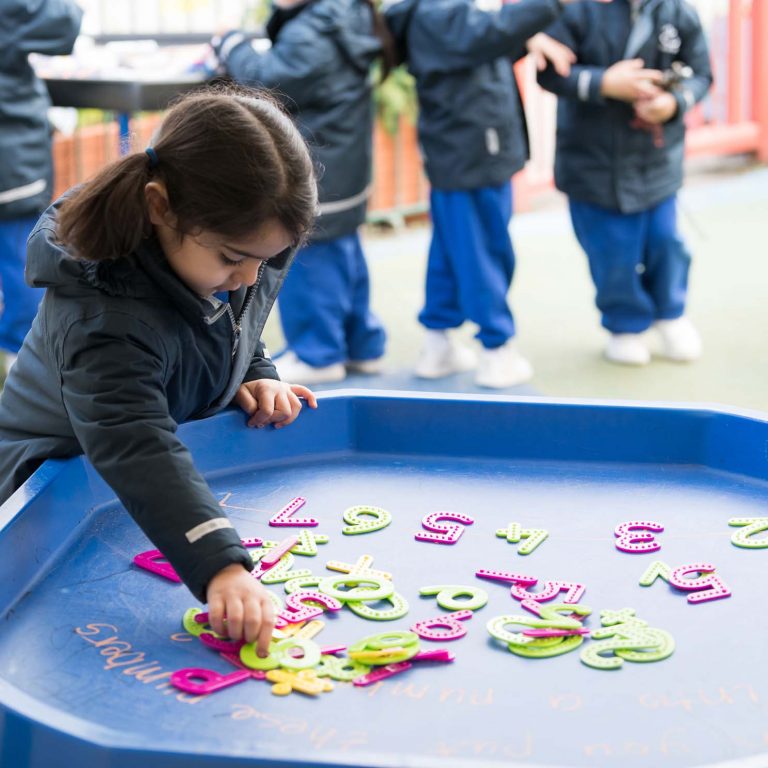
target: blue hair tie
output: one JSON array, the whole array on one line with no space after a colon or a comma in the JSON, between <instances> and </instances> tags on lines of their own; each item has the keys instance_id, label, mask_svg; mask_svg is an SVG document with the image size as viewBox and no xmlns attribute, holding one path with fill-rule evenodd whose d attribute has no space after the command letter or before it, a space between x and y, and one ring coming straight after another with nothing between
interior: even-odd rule
<instances>
[{"instance_id":1,"label":"blue hair tie","mask_svg":"<svg viewBox=\"0 0 768 768\"><path fill-rule=\"evenodd\" d=\"M149 160L149 168L152 169L156 168L159 164L159 160L155 149L151 147L147 147L145 150Z\"/></svg>"}]
</instances>

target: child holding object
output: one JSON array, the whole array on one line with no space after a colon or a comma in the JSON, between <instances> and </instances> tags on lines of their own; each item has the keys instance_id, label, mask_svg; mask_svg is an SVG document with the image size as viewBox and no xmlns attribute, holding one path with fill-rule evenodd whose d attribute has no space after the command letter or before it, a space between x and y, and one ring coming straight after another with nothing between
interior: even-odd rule
<instances>
[{"instance_id":1,"label":"child holding object","mask_svg":"<svg viewBox=\"0 0 768 768\"><path fill-rule=\"evenodd\" d=\"M245 91L197 93L183 98L168 112L150 149L118 159L90 181L68 192L47 210L30 236L27 279L47 291L0 399L0 501L5 501L45 459L86 455L151 541L165 555L194 596L208 604L212 627L219 633L257 643L265 655L273 626L273 610L265 589L249 574L253 561L175 433L178 423L212 415L234 401L248 414L248 426L287 426L299 415L301 396L314 408L317 401L307 388L281 383L259 336L294 254L310 230L316 208L316 186L310 154L292 122L269 97Z\"/></svg>"},{"instance_id":2,"label":"child holding object","mask_svg":"<svg viewBox=\"0 0 768 768\"><path fill-rule=\"evenodd\" d=\"M614 363L645 365L652 357L644 334L651 326L658 332L661 356L678 361L692 361L701 354L701 339L685 313L690 256L677 227L676 195L683 182L685 113L705 95L712 82L708 50L697 12L685 0L615 0L609 5L591 2L571 7L546 32L572 49L578 60L566 78L549 68L539 74L539 83L559 96L555 178L557 187L568 195L574 234L587 255L603 326L611 333L604 355Z\"/></svg>"},{"instance_id":3,"label":"child holding object","mask_svg":"<svg viewBox=\"0 0 768 768\"><path fill-rule=\"evenodd\" d=\"M396 0L385 7L384 15L417 86L419 102L419 138L431 187L430 204L433 231L428 260L424 306L418 318L426 330L425 341L414 370L418 377L434 379L477 367L476 384L492 388L510 387L530 380L534 369L515 344L516 325L507 300L516 262L508 229L512 211L511 177L524 166L528 152L524 116L510 61L526 54L526 41L538 44L537 54L551 57L551 46L542 46L540 32L558 16L562 4L556 0L523 0L485 11L473 0ZM473 351L454 343L448 332L459 327L468 320L480 327L476 336L482 346L478 364Z\"/></svg>"},{"instance_id":4,"label":"child holding object","mask_svg":"<svg viewBox=\"0 0 768 768\"><path fill-rule=\"evenodd\" d=\"M266 28L272 47L257 51L242 33L230 30L211 41L222 68L239 83L274 88L298 122L319 167L319 218L311 239L298 253L279 300L280 319L288 350L274 361L282 378L307 384L342 381L349 372L372 374L382 371L386 337L382 323L369 305L369 273L357 228L364 222L370 189L373 119L371 64L383 54L385 75L392 57L391 42L371 0L276 0Z\"/></svg>"}]
</instances>

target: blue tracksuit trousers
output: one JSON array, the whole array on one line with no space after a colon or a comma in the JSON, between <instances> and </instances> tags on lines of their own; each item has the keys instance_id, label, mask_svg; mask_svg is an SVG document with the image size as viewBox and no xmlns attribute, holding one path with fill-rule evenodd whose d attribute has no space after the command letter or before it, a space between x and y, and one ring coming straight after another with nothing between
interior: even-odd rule
<instances>
[{"instance_id":1,"label":"blue tracksuit trousers","mask_svg":"<svg viewBox=\"0 0 768 768\"><path fill-rule=\"evenodd\" d=\"M27 286L24 280L24 272L26 261L26 242L39 217L35 215L11 220L0 220L0 288L2 292L2 313L0 317L0 348L14 354L18 352L37 312L38 306L43 296L43 290Z\"/></svg>"},{"instance_id":2,"label":"blue tracksuit trousers","mask_svg":"<svg viewBox=\"0 0 768 768\"><path fill-rule=\"evenodd\" d=\"M301 249L297 254L278 298L281 323L287 346L304 362L315 367L323 367L350 360L361 361L379 358L384 354L386 335L382 324L369 308L369 279L367 265L358 234L354 233L329 241L312 244Z\"/></svg>"},{"instance_id":3,"label":"blue tracksuit trousers","mask_svg":"<svg viewBox=\"0 0 768 768\"><path fill-rule=\"evenodd\" d=\"M657 320L675 319L684 314L689 268L691 258L677 228L676 198L674 194L646 211L629 214L591 204L570 200L570 212L576 237L587 255L591 273L596 289L596 304L602 315L602 325L612 333L641 333Z\"/></svg>"},{"instance_id":4,"label":"blue tracksuit trousers","mask_svg":"<svg viewBox=\"0 0 768 768\"><path fill-rule=\"evenodd\" d=\"M476 336L486 349L498 347L515 335L515 324L507 299L515 267L515 257L508 229L512 211L512 192L510 182L500 186L452 191L432 190L430 200L433 231L427 267L425 303L418 320L429 329L440 330L458 327L468 320L480 326Z\"/></svg>"}]
</instances>

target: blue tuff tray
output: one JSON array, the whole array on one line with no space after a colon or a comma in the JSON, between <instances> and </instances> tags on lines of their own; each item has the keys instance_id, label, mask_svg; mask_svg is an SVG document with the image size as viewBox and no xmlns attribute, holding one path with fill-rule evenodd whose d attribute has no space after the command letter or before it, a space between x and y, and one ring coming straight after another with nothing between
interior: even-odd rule
<instances>
[{"instance_id":1,"label":"blue tuff tray","mask_svg":"<svg viewBox=\"0 0 768 768\"><path fill-rule=\"evenodd\" d=\"M225 674L235 669L181 629L182 613L197 604L185 588L134 567L132 557L152 547L93 469L82 459L48 462L0 510L0 764L5 768L69 767L328 766L388 767L529 766L675 768L768 765L768 612L764 611L768 550L735 548L729 518L768 516L768 421L758 415L711 408L345 391L322 395L317 412L306 409L288 430L247 430L242 415L233 411L180 427L180 433L241 535L281 540L292 529L268 527L268 519L296 495L308 499L299 515L315 517L330 540L315 557L296 557L295 566L328 576L327 560L355 561L362 553L374 556L373 566L392 572L397 590L410 602L410 614L394 622L371 622L344 610L326 617L319 644L347 643L443 613L432 597L419 597L419 587L435 584L475 585L489 592L489 603L466 622L468 635L452 643L422 643L426 647L450 647L457 659L451 664L423 664L366 689L342 683L320 697L272 695L269 682L252 680L200 699L179 693L167 683L173 670L202 666ZM494 616L522 612L505 585L475 578L480 567L586 584L581 603L594 609L585 625L597 629L600 609L635 608L639 617L674 635L677 650L665 661L600 672L580 663L579 650L551 659L518 658L489 636L485 624ZM673 565L710 561L734 593L731 598L694 605L662 580L645 589L637 582L654 559ZM426 513L451 510L475 519L455 545L446 546L415 541ZM632 519L663 523L658 553L626 554L615 549L614 527ZM357 536L341 535L343 510L362 503L386 508L394 519L384 530ZM550 531L548 539L527 557L494 532L512 521Z\"/></svg>"}]
</instances>

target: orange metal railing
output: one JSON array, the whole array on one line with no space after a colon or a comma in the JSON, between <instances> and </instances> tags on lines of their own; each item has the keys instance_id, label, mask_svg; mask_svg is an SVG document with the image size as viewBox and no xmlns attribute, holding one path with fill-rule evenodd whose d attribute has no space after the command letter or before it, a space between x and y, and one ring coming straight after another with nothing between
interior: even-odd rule
<instances>
[{"instance_id":1,"label":"orange metal railing","mask_svg":"<svg viewBox=\"0 0 768 768\"><path fill-rule=\"evenodd\" d=\"M702 12L709 39L716 82L708 98L688 115L687 153L689 157L753 153L761 162L768 162L768 0L693 0ZM398 223L408 215L421 213L427 210L428 189L418 152L415 128L403 119L397 136L387 135L379 125L374 140L374 185L370 209L372 218ZM520 211L529 208L538 193L552 189L556 98L538 87L532 62L523 60L516 69L524 98L530 131L532 155L527 167L514 178L516 207ZM72 137L56 136L54 148L57 193L88 177L117 155L116 124L82 128ZM138 142L146 141L157 123L157 115L134 121L133 130L139 135ZM722 12L711 13L714 2Z\"/></svg>"}]
</instances>

